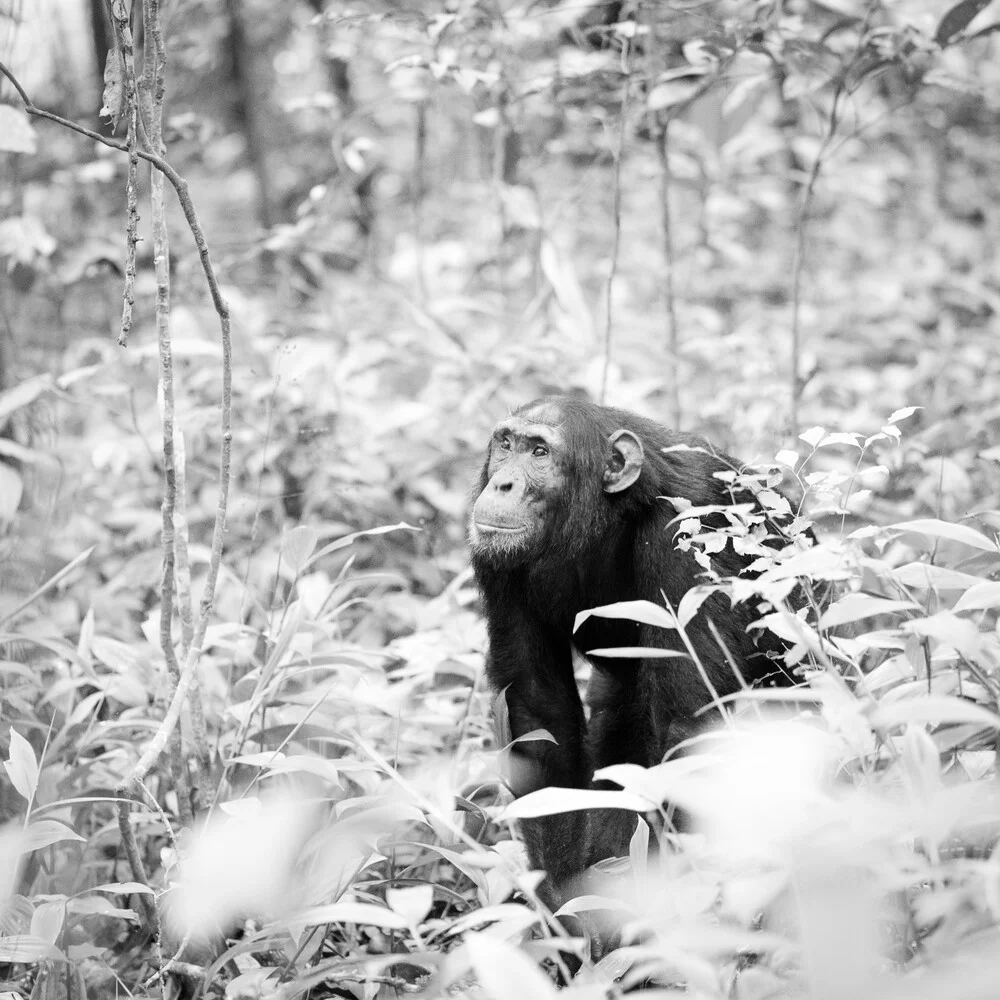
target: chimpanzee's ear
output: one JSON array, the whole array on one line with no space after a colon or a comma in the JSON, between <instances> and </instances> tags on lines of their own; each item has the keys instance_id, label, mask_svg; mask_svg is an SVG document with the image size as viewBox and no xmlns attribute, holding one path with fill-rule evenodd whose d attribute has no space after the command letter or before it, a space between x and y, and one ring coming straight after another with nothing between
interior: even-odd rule
<instances>
[{"instance_id":1,"label":"chimpanzee's ear","mask_svg":"<svg viewBox=\"0 0 1000 1000\"><path fill-rule=\"evenodd\" d=\"M641 473L644 457L643 446L638 437L629 430L619 429L610 435L608 440L611 445L611 456L603 474L603 489L610 493L623 491L635 483Z\"/></svg>"}]
</instances>

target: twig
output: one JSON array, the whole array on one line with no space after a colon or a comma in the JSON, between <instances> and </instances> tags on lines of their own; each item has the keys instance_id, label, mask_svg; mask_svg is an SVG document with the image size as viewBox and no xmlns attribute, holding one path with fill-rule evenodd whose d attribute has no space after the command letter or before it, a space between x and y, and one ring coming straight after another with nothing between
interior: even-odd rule
<instances>
[{"instance_id":1,"label":"twig","mask_svg":"<svg viewBox=\"0 0 1000 1000\"><path fill-rule=\"evenodd\" d=\"M126 185L126 258L124 270L123 309L118 344L126 347L132 324L132 313L135 295L136 261L136 251L139 240L138 229L139 220L138 205L138 131L139 127L138 90L135 71L133 43L129 22L130 15L122 0L111 0L110 7L118 45L124 68L124 82L128 120L126 143L129 156Z\"/></svg>"},{"instance_id":2,"label":"twig","mask_svg":"<svg viewBox=\"0 0 1000 1000\"><path fill-rule=\"evenodd\" d=\"M145 869L130 822L129 798L125 798L120 789L115 793L118 800L118 820L119 830L131 871L136 881L145 885L149 884ZM143 892L136 895L147 924L153 934L159 935L159 916L154 901Z\"/></svg>"},{"instance_id":3,"label":"twig","mask_svg":"<svg viewBox=\"0 0 1000 1000\"><path fill-rule=\"evenodd\" d=\"M617 148L614 154L613 197L613 239L609 271L605 289L605 305L604 360L602 371L599 401L603 404L605 400L611 359L613 321L612 320L612 298L613 284L617 271L621 234L621 161L624 150L629 106L630 74L629 58L630 52L630 39L623 37L621 58L624 83L620 111L620 124Z\"/></svg>"},{"instance_id":4,"label":"twig","mask_svg":"<svg viewBox=\"0 0 1000 1000\"><path fill-rule=\"evenodd\" d=\"M800 326L801 286L805 260L807 232L816 185L823 162L823 158L836 133L837 125L837 112L843 81L839 81L831 106L827 133L815 157L801 201L796 223L796 241L792 277L792 311L791 328L790 399L789 418L791 439L795 440L798 436L799 418L798 410L802 387L800 379L801 353L801 331Z\"/></svg>"},{"instance_id":5,"label":"twig","mask_svg":"<svg viewBox=\"0 0 1000 1000\"><path fill-rule=\"evenodd\" d=\"M676 310L675 277L675 262L670 200L671 176L669 166L669 118L661 119L658 112L654 111L656 144L660 167L660 193L664 267L664 298L667 334L667 348L672 370L669 382L668 397L671 421L674 428L680 428L682 419L680 397L680 361L679 334Z\"/></svg>"}]
</instances>

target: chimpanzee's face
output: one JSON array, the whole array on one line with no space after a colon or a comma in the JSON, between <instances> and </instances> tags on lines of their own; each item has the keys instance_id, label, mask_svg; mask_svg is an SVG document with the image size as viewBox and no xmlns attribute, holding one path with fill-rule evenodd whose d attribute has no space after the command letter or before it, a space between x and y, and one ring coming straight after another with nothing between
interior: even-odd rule
<instances>
[{"instance_id":1,"label":"chimpanzee's face","mask_svg":"<svg viewBox=\"0 0 1000 1000\"><path fill-rule=\"evenodd\" d=\"M499 423L493 432L477 498L469 522L470 543L475 556L508 565L520 563L538 551L556 514L554 502L567 492L567 485L573 470L566 467L565 442L557 425L517 414Z\"/></svg>"},{"instance_id":2,"label":"chimpanzee's face","mask_svg":"<svg viewBox=\"0 0 1000 1000\"><path fill-rule=\"evenodd\" d=\"M510 567L522 565L547 550L557 553L574 551L596 536L608 505L608 495L627 490L639 477L643 463L643 447L635 433L621 428L608 435L590 417L565 413L554 401L540 400L521 408L494 428L469 523L470 547L478 566Z\"/></svg>"}]
</instances>

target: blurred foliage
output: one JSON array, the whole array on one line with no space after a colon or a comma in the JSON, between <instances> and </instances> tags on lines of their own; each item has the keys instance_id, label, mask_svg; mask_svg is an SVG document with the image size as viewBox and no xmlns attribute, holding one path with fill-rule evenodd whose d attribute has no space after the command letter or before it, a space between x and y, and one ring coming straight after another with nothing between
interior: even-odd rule
<instances>
[{"instance_id":1,"label":"blurred foliage","mask_svg":"<svg viewBox=\"0 0 1000 1000\"><path fill-rule=\"evenodd\" d=\"M563 948L584 965L567 990L594 997L642 983L694 997L990 997L998 977L997 753L1000 482L1000 257L1000 51L996 3L871 2L426 4L178 0L168 12L167 158L187 177L234 317L233 475L222 570L198 677L210 751L195 790L211 817L203 832L184 829L171 768L158 762L131 817L150 885L138 884L122 851L113 794L157 727L170 687L159 635L163 474L150 233L143 228L132 343L118 349L127 158L78 134L23 116L9 84L0 107L0 750L0 987L43 998L115 995L381 997L407 992L546 997ZM594 937L572 939L538 907L510 819L567 804L547 791L506 806L480 673L485 639L462 552L467 493L490 426L509 406L548 391L601 393L608 401L706 434L727 450L763 463L758 487L795 479L822 544L797 555L761 550L757 580L707 581L741 600L766 600L809 678L796 700L741 703L695 773L684 760L611 774L640 815L630 860L604 866L618 877L570 906ZM171 330L195 609L202 594L217 503L221 351L196 249L176 203L171 203ZM81 3L66 22L0 6L0 55L41 105L94 124L101 93ZM794 584L840 594L817 621L788 615L782 603ZM686 545L755 544L754 524L707 532L691 517ZM665 800L700 817L701 833L672 835ZM157 947L139 915L151 887L166 925ZM194 719L181 717L185 765L194 754ZM691 607L653 610L683 629Z\"/></svg>"}]
</instances>

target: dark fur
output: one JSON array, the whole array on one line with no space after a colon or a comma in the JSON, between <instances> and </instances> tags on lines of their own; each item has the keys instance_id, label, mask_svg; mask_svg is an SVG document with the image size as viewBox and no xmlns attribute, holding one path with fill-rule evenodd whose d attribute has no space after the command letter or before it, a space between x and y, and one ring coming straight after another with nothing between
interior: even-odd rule
<instances>
[{"instance_id":1,"label":"dark fur","mask_svg":"<svg viewBox=\"0 0 1000 1000\"><path fill-rule=\"evenodd\" d=\"M513 415L556 413L564 445L553 457L550 477L530 485L535 494L547 496L543 523L523 560L502 558L474 540L472 562L482 596L489 636L488 680L495 691L505 691L513 737L546 728L558 742L535 741L514 745L511 756L511 783L516 796L549 785L583 788L591 786L595 767L627 762L650 767L697 725L691 719L711 698L690 659L621 660L596 658L586 700L591 710L588 728L574 676L571 645L584 652L596 648L643 646L683 650L677 633L628 621L590 618L574 636L572 629L578 611L619 601L643 599L662 605L661 590L674 608L702 574L691 555L675 549L675 509L664 497L685 497L696 506L733 503L729 487L712 473L741 466L696 436L675 432L634 414L569 398L550 398L524 406ZM547 870L553 883L548 896L556 903L572 892L575 879L585 867L607 856L627 854L636 816L616 809L591 816L578 812L543 818L521 824L532 863ZM737 690L735 674L704 620L708 614L749 684L780 671L781 644L770 632L746 629L756 618L753 607L713 594L688 627L688 636L720 696ZM641 440L645 459L637 481L620 493L605 493L601 479L613 454L608 437L623 427ZM747 562L729 546L712 560L720 575L737 575ZM488 456L474 497L481 497L490 480ZM663 449L680 444L704 450L663 453Z\"/></svg>"}]
</instances>

